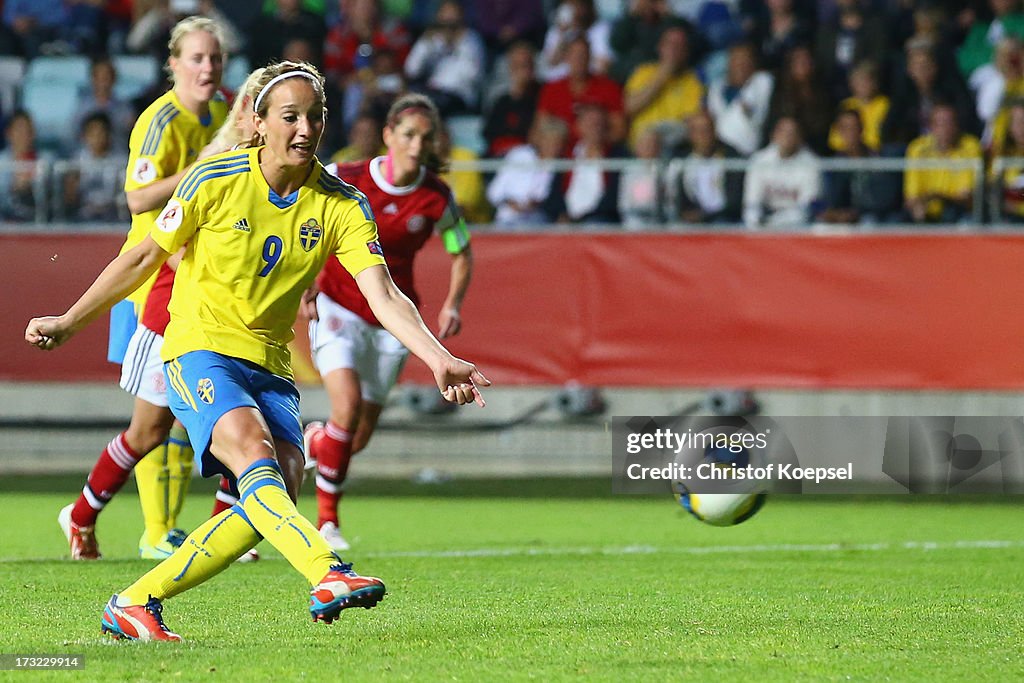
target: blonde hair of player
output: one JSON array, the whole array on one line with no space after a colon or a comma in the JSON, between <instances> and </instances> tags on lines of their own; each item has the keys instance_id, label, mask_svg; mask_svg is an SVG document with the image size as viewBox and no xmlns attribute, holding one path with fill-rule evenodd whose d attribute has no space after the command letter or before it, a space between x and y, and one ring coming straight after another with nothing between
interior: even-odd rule
<instances>
[{"instance_id":1,"label":"blonde hair of player","mask_svg":"<svg viewBox=\"0 0 1024 683\"><path fill-rule=\"evenodd\" d=\"M261 88L259 82L265 70L263 66L250 73L238 91L227 118L225 122L217 132L210 146L219 151L225 151L255 146L258 139L253 122L253 103Z\"/></svg>"},{"instance_id":2,"label":"blonde hair of player","mask_svg":"<svg viewBox=\"0 0 1024 683\"><path fill-rule=\"evenodd\" d=\"M180 58L184 38L191 33L198 31L204 31L210 33L217 41L222 51L225 40L225 33L220 24L212 19L199 16L190 16L180 21L172 28L168 44L169 58L164 68L172 84L174 83L174 75L170 65L170 57Z\"/></svg>"},{"instance_id":3,"label":"blonde hair of player","mask_svg":"<svg viewBox=\"0 0 1024 683\"><path fill-rule=\"evenodd\" d=\"M296 62L284 60L265 67L256 79L256 94L254 98L254 109L256 114L262 118L266 117L270 103L270 95L275 87L284 81L278 81L268 88L271 82L283 75L302 71L306 76L295 75L294 77L306 79L314 86L322 105L326 105L325 81L324 77L315 66L306 62Z\"/></svg>"}]
</instances>

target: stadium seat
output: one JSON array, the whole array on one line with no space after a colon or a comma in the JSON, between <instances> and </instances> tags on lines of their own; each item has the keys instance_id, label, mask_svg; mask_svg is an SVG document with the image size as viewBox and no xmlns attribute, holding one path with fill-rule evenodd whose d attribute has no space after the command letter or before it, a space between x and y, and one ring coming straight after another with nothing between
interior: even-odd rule
<instances>
[{"instance_id":1,"label":"stadium seat","mask_svg":"<svg viewBox=\"0 0 1024 683\"><path fill-rule=\"evenodd\" d=\"M30 83L65 84L73 84L76 90L88 87L90 64L89 59L83 56L40 56L31 60L28 64L25 76L25 86Z\"/></svg>"},{"instance_id":2,"label":"stadium seat","mask_svg":"<svg viewBox=\"0 0 1024 683\"><path fill-rule=\"evenodd\" d=\"M599 18L609 22L613 22L622 16L624 3L619 0L596 0L595 5L596 12Z\"/></svg>"},{"instance_id":3,"label":"stadium seat","mask_svg":"<svg viewBox=\"0 0 1024 683\"><path fill-rule=\"evenodd\" d=\"M486 142L482 135L483 121L482 117L477 115L459 115L449 117L445 120L453 146L466 147L478 155L483 154L486 149Z\"/></svg>"},{"instance_id":4,"label":"stadium seat","mask_svg":"<svg viewBox=\"0 0 1024 683\"><path fill-rule=\"evenodd\" d=\"M112 59L117 75L114 91L116 97L122 100L131 100L145 92L160 76L160 66L156 58L150 55L116 55Z\"/></svg>"},{"instance_id":5,"label":"stadium seat","mask_svg":"<svg viewBox=\"0 0 1024 683\"><path fill-rule=\"evenodd\" d=\"M250 67L249 60L245 57L241 55L235 55L230 57L224 72L222 82L223 85L233 91L237 91L242 85L250 72Z\"/></svg>"},{"instance_id":6,"label":"stadium seat","mask_svg":"<svg viewBox=\"0 0 1024 683\"><path fill-rule=\"evenodd\" d=\"M26 70L26 62L23 58L15 56L0 56L0 109L6 117L19 105L18 99L19 89L24 78Z\"/></svg>"},{"instance_id":7,"label":"stadium seat","mask_svg":"<svg viewBox=\"0 0 1024 683\"><path fill-rule=\"evenodd\" d=\"M30 114L36 130L37 143L41 148L64 152L69 150L73 143L75 132L69 122L74 120L77 97L79 90L78 86L72 83L27 81L22 88L22 105Z\"/></svg>"}]
</instances>

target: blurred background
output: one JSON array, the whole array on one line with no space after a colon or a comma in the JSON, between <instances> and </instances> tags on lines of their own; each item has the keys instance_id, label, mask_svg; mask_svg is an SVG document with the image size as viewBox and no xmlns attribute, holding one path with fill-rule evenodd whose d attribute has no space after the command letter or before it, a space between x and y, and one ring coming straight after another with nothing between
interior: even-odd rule
<instances>
[{"instance_id":1,"label":"blurred background","mask_svg":"<svg viewBox=\"0 0 1024 683\"><path fill-rule=\"evenodd\" d=\"M451 163L446 176L471 227L477 269L452 351L477 363L495 383L487 409L446 410L422 367L411 361L367 453L356 459L352 474L407 478L427 484L465 476L604 476L611 471L609 416L750 412L780 415L1019 415L1024 377L1020 268L1024 257L1024 12L1019 1L948 2L913 0L442 0L3 0L0 34L0 325L0 474L85 471L132 410L130 397L117 387L118 369L105 361L106 326L98 322L58 354L39 354L20 339L30 316L63 311L119 248L130 222L123 190L128 134L138 113L168 88L163 71L169 27L188 14L212 16L229 28L223 94L230 99L251 68L282 57L313 61L329 78L329 120L320 159L354 162L380 154L382 117L398 93L426 92L439 104L446 124L438 146ZM433 326L448 283L448 255L429 244L417 264L426 321ZM304 321L299 320L294 344L305 419L323 419L329 408L308 358Z\"/></svg>"}]
</instances>

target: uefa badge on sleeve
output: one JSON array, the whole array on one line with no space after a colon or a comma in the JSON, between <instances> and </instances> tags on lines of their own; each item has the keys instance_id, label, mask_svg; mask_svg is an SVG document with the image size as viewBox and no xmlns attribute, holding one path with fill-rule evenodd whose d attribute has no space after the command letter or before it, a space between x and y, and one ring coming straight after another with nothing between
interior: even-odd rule
<instances>
[{"instance_id":1,"label":"uefa badge on sleeve","mask_svg":"<svg viewBox=\"0 0 1024 683\"><path fill-rule=\"evenodd\" d=\"M373 241L369 242L368 241L367 246L370 253L376 255L383 257L384 256L382 248L378 240Z\"/></svg>"},{"instance_id":2,"label":"uefa badge on sleeve","mask_svg":"<svg viewBox=\"0 0 1024 683\"><path fill-rule=\"evenodd\" d=\"M145 157L139 157L136 161L132 171L132 178L136 183L143 184L147 184L156 180L157 175L157 171L156 167L151 160Z\"/></svg>"},{"instance_id":3,"label":"uefa badge on sleeve","mask_svg":"<svg viewBox=\"0 0 1024 683\"><path fill-rule=\"evenodd\" d=\"M161 231L171 233L175 232L181 225L183 217L183 206L175 199L171 199L167 204L157 219L156 223Z\"/></svg>"}]
</instances>

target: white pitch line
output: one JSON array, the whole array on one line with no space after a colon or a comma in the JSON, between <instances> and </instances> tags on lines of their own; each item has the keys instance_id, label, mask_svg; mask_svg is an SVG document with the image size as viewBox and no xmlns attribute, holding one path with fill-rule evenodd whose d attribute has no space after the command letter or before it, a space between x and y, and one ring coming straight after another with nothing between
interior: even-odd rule
<instances>
[{"instance_id":1,"label":"white pitch line","mask_svg":"<svg viewBox=\"0 0 1024 683\"><path fill-rule=\"evenodd\" d=\"M640 545L597 547L531 547L485 548L457 550L429 550L358 553L361 558L380 559L420 558L429 559L490 558L543 556L571 556L594 555L618 556L639 555L726 555L805 552L818 553L856 552L878 552L900 550L940 551L945 550L996 550L1024 548L1024 541L990 540L961 540L947 542L917 541L852 544L833 543L827 544L769 544L702 546L662 546ZM38 557L34 558L0 558L0 564L23 562L53 561L63 559L58 557Z\"/></svg>"}]
</instances>

